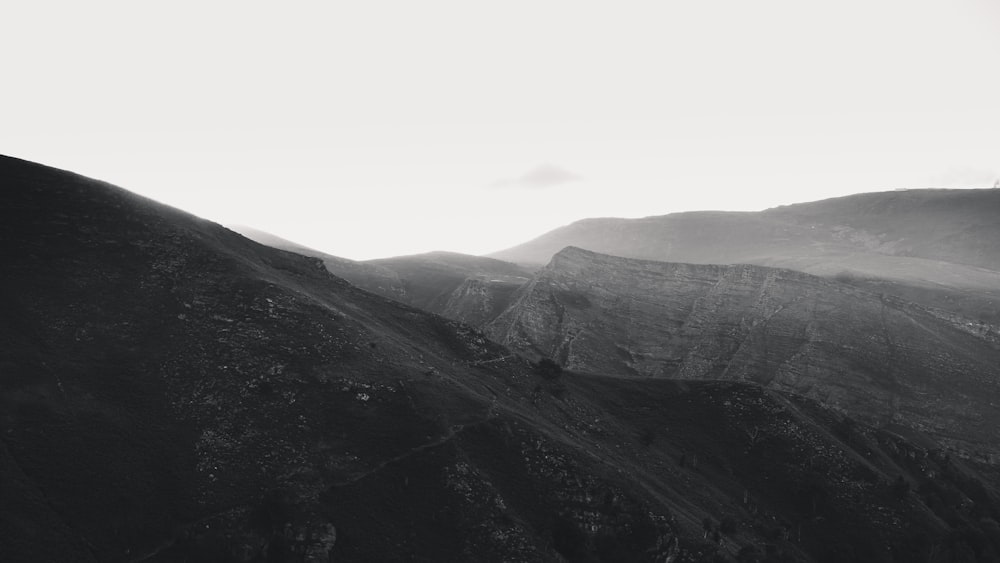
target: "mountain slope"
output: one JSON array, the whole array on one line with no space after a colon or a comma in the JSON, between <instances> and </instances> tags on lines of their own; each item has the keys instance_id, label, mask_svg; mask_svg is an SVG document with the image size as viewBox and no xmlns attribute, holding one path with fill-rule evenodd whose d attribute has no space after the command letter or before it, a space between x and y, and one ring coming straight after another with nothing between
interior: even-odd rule
<instances>
[{"instance_id":1,"label":"mountain slope","mask_svg":"<svg viewBox=\"0 0 1000 563\"><path fill-rule=\"evenodd\" d=\"M441 314L445 312L450 302L459 297L453 295L468 280L477 281L490 288L495 299L503 300L515 288L529 279L532 271L515 264L494 259L448 252L432 252L424 254L373 260L365 263L392 270L402 279L408 303L419 308Z\"/></svg>"},{"instance_id":2,"label":"mountain slope","mask_svg":"<svg viewBox=\"0 0 1000 563\"><path fill-rule=\"evenodd\" d=\"M0 170L5 181L2 234L8 260L1 281L5 299L2 396L4 463L18 480L11 496L29 507L0 520L27 529L4 540L26 542L28 553L43 544L87 545L85 550L71 549L79 559L122 560L164 552L169 561L195 555L210 558L216 548L249 561L260 554L328 550L336 538L319 496L337 483L348 483L402 456L423 451L465 423L482 419L494 397L488 388L525 371L500 361L480 370L467 366L504 355L468 329L367 293L329 275L318 261L263 247L222 228L101 183L6 158ZM439 526L463 526L452 518ZM470 372L487 374L467 382Z\"/></svg>"},{"instance_id":3,"label":"mountain slope","mask_svg":"<svg viewBox=\"0 0 1000 563\"><path fill-rule=\"evenodd\" d=\"M306 256L320 259L328 270L335 275L348 281L354 285L376 294L403 302L407 302L407 294L403 281L395 271L372 264L331 255L254 228L240 225L230 227L235 231L250 239L267 246Z\"/></svg>"},{"instance_id":4,"label":"mountain slope","mask_svg":"<svg viewBox=\"0 0 1000 563\"><path fill-rule=\"evenodd\" d=\"M869 278L922 288L908 294L926 294L926 289L973 290L981 295L966 307L984 309L991 320L1000 318L1000 190L909 190L856 195L771 209L760 212L690 212L638 219L586 219L547 233L527 243L491 255L496 258L527 264L544 264L563 247L574 246L606 254L651 260L703 264L746 263L787 268L829 277L840 274L858 278Z\"/></svg>"},{"instance_id":5,"label":"mountain slope","mask_svg":"<svg viewBox=\"0 0 1000 563\"><path fill-rule=\"evenodd\" d=\"M1000 270L1000 249L996 243L1000 234L1000 189L957 190L927 189L861 194L815 202L778 207L760 213L787 223L829 230L834 238L886 255L922 258L995 270Z\"/></svg>"},{"instance_id":6,"label":"mountain slope","mask_svg":"<svg viewBox=\"0 0 1000 563\"><path fill-rule=\"evenodd\" d=\"M990 327L799 272L745 265L723 266L665 263L612 257L568 247L514 297L514 303L487 328L495 340L518 350L553 358L570 369L586 372L691 379L751 381L773 388L809 396L877 423L901 422L932 433L964 449L997 451L1000 395L1000 336Z\"/></svg>"},{"instance_id":7,"label":"mountain slope","mask_svg":"<svg viewBox=\"0 0 1000 563\"><path fill-rule=\"evenodd\" d=\"M735 382L687 382L553 373L533 368L470 328L363 291L329 274L319 261L258 245L225 229L94 180L0 156L0 235L6 260L0 277L0 510L0 559L7 561L710 561L754 558L781 561L914 561L931 552L944 561L990 560L1000 553L1000 538L991 526L1000 515L994 468L974 460L953 458L926 436L901 437L854 422L812 401Z\"/></svg>"},{"instance_id":8,"label":"mountain slope","mask_svg":"<svg viewBox=\"0 0 1000 563\"><path fill-rule=\"evenodd\" d=\"M243 235L265 245L321 259L330 272L365 290L456 320L476 325L490 321L505 308L513 291L530 278L531 270L515 264L494 259L449 252L436 252L365 261L355 261L330 255L249 227L233 227Z\"/></svg>"}]
</instances>

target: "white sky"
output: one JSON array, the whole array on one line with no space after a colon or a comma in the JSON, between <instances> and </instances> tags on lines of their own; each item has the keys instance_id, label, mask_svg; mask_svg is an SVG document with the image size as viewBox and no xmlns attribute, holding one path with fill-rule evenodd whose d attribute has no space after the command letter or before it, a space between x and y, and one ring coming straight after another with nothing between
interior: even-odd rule
<instances>
[{"instance_id":1,"label":"white sky","mask_svg":"<svg viewBox=\"0 0 1000 563\"><path fill-rule=\"evenodd\" d=\"M723 0L636 2L457 1L353 2L132 2L5 2L0 29L0 152L94 176L222 223L250 225L336 255L361 259L441 249L480 254L511 246L579 218L598 216L635 217L698 209L750 210L856 192L915 187L989 187L1000 174L1000 0Z\"/></svg>"}]
</instances>

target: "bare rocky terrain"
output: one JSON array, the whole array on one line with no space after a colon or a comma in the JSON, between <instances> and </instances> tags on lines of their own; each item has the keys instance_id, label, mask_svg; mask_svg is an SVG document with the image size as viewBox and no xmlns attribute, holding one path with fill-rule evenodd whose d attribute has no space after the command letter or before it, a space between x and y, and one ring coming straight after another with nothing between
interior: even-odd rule
<instances>
[{"instance_id":1,"label":"bare rocky terrain","mask_svg":"<svg viewBox=\"0 0 1000 563\"><path fill-rule=\"evenodd\" d=\"M928 433L970 454L997 454L1000 393L1000 332L991 325L796 271L747 265L722 266L667 263L612 257L570 247L561 252L513 297L511 306L487 326L486 331L496 341L527 354L551 358L573 371L681 379L746 381L808 397L875 424L903 424Z\"/></svg>"},{"instance_id":2,"label":"bare rocky terrain","mask_svg":"<svg viewBox=\"0 0 1000 563\"><path fill-rule=\"evenodd\" d=\"M936 430L857 418L793 386L770 385L752 365L742 378L713 379L714 361L693 362L692 380L652 377L608 363L607 372L582 373L517 353L473 327L356 287L329 272L322 260L263 246L222 227L95 180L0 156L0 231L4 260L0 288L0 560L7 561L928 561L992 561L1000 557L998 474L987 458L955 454L952 438ZM702 331L722 331L715 341L727 344L739 336L735 310L763 295L757 314L770 314L773 330L750 332L777 342L754 361L773 366L803 334L821 349L823 330L780 320L784 284L814 285L805 274L776 273L771 289L760 293L756 269L717 268L716 279L732 279L724 300L703 299ZM507 320L544 289L544 275L568 285L585 260L571 257L488 307L461 298L485 294L464 274L446 294L425 297L514 333L526 324ZM968 337L952 324L885 303L886 326L918 331L917 321L940 333L937 361L988 361L989 334ZM596 277L604 292L555 293L568 323L581 310L599 320L613 281ZM876 333L856 358L877 365L905 344ZM871 393L909 376L905 370L871 375ZM869 293L830 284L823 292L844 292L866 310ZM841 302L816 295L813 313ZM703 290L694 267L690 270L690 296ZM900 402L903 423L918 407ZM572 369L580 348L562 359ZM593 346L608 344L592 330Z\"/></svg>"}]
</instances>

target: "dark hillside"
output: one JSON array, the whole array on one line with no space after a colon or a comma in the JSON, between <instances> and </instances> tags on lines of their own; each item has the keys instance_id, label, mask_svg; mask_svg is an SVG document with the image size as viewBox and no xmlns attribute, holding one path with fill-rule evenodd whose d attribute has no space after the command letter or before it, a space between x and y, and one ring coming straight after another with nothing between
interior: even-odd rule
<instances>
[{"instance_id":1,"label":"dark hillside","mask_svg":"<svg viewBox=\"0 0 1000 563\"><path fill-rule=\"evenodd\" d=\"M0 552L1 561L735 561L990 561L999 553L996 478L990 466L953 456L921 431L902 436L854 422L813 402L739 383L650 380L583 375L532 366L469 327L369 293L329 274L318 260L261 246L225 229L94 180L14 159L0 157L0 234L5 262L0 281Z\"/></svg>"},{"instance_id":2,"label":"dark hillside","mask_svg":"<svg viewBox=\"0 0 1000 563\"><path fill-rule=\"evenodd\" d=\"M287 251L321 260L327 269L336 276L344 279L356 286L376 294L407 303L407 294L399 275L394 271L371 264L331 255L247 226L231 226L230 228L248 238L266 246Z\"/></svg>"}]
</instances>

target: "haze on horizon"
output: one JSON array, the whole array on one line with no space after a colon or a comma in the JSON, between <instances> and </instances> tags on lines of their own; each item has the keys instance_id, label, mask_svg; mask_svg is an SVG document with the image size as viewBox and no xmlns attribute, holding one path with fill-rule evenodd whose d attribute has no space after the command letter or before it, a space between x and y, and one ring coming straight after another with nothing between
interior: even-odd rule
<instances>
[{"instance_id":1,"label":"haze on horizon","mask_svg":"<svg viewBox=\"0 0 1000 563\"><path fill-rule=\"evenodd\" d=\"M696 2L692 3L507 2L493 5L441 1L345 3L178 2L155 6L124 2L17 2L8 8L0 44L5 56L0 152L102 179L224 224L248 225L336 255L359 259L441 250L481 254L509 247L576 219L599 216L637 217L700 209L751 210L866 191L925 187L988 188L1000 175L1000 72L1000 4L989 0L852 0L818 5L790 0Z\"/></svg>"}]
</instances>

